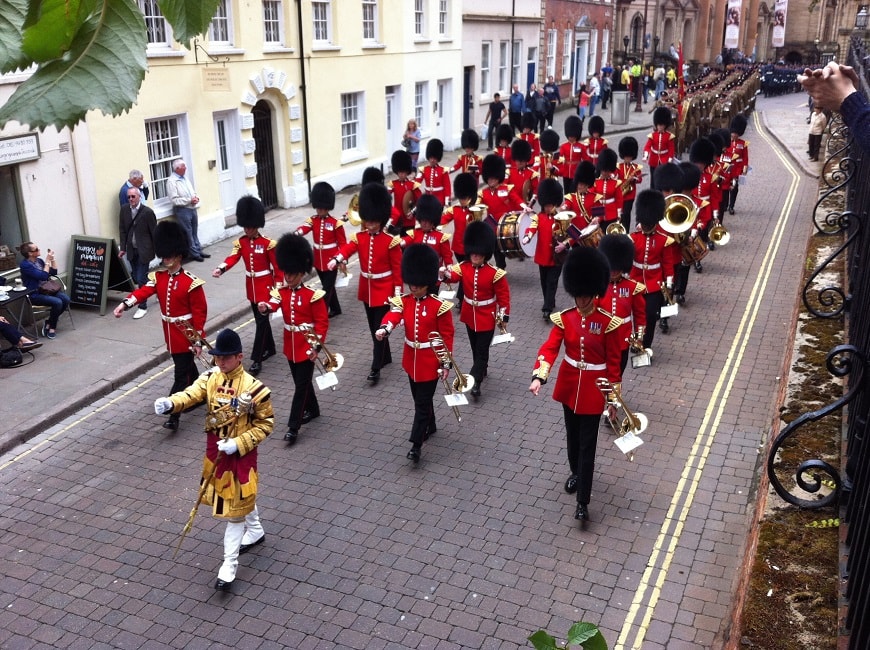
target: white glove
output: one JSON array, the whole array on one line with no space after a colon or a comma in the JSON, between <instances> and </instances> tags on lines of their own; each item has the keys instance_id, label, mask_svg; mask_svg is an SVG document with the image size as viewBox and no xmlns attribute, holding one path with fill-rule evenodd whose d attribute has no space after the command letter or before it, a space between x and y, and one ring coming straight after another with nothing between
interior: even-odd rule
<instances>
[{"instance_id":1,"label":"white glove","mask_svg":"<svg viewBox=\"0 0 870 650\"><path fill-rule=\"evenodd\" d=\"M217 446L220 451L227 455L235 454L238 450L238 446L234 438L228 438L226 439L222 439L218 441Z\"/></svg>"},{"instance_id":2,"label":"white glove","mask_svg":"<svg viewBox=\"0 0 870 650\"><path fill-rule=\"evenodd\" d=\"M171 400L165 397L161 397L156 399L154 403L154 410L157 415L160 415L171 412L173 408L173 404Z\"/></svg>"}]
</instances>

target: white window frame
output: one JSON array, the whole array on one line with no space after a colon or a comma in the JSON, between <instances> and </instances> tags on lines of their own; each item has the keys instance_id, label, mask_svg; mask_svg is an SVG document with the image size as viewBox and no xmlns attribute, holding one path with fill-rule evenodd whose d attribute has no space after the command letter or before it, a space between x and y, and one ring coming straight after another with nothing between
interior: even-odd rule
<instances>
[{"instance_id":1,"label":"white window frame","mask_svg":"<svg viewBox=\"0 0 870 650\"><path fill-rule=\"evenodd\" d=\"M425 10L426 0L414 0L414 35L418 38L423 38L426 34L426 14Z\"/></svg>"},{"instance_id":2,"label":"white window frame","mask_svg":"<svg viewBox=\"0 0 870 650\"><path fill-rule=\"evenodd\" d=\"M564 38L562 54L561 79L570 79L572 75L571 72L571 62L572 46L574 39L574 32L570 29L566 29L564 33Z\"/></svg>"},{"instance_id":3,"label":"white window frame","mask_svg":"<svg viewBox=\"0 0 870 650\"><path fill-rule=\"evenodd\" d=\"M146 28L147 49L149 53L153 51L168 50L172 50L172 32L171 27L164 17L158 6L157 0L139 0L139 7L143 14L145 20Z\"/></svg>"},{"instance_id":4,"label":"white window frame","mask_svg":"<svg viewBox=\"0 0 870 650\"><path fill-rule=\"evenodd\" d=\"M362 27L363 41L369 44L379 42L379 13L378 0L362 0Z\"/></svg>"},{"instance_id":5,"label":"white window frame","mask_svg":"<svg viewBox=\"0 0 870 650\"><path fill-rule=\"evenodd\" d=\"M481 44L481 56L480 63L481 83L480 87L482 96L486 96L491 93L491 89L490 85L491 81L491 59L492 45L491 41L483 41Z\"/></svg>"},{"instance_id":6,"label":"white window frame","mask_svg":"<svg viewBox=\"0 0 870 650\"><path fill-rule=\"evenodd\" d=\"M323 45L332 45L332 4L331 0L316 0L312 2L312 13L313 43Z\"/></svg>"},{"instance_id":7,"label":"white window frame","mask_svg":"<svg viewBox=\"0 0 870 650\"><path fill-rule=\"evenodd\" d=\"M449 0L439 0L438 19L438 26L439 36L443 38L448 37L450 34L449 24L450 16L450 4Z\"/></svg>"},{"instance_id":8,"label":"white window frame","mask_svg":"<svg viewBox=\"0 0 870 650\"><path fill-rule=\"evenodd\" d=\"M150 119L144 121L146 148L148 155L148 169L153 205L159 216L171 213L172 207L168 194L166 183L172 172L172 161L179 158L187 160L190 147L190 141L187 116L183 114Z\"/></svg>"},{"instance_id":9,"label":"white window frame","mask_svg":"<svg viewBox=\"0 0 870 650\"><path fill-rule=\"evenodd\" d=\"M522 89L522 84L520 83L522 64L521 58L522 46L522 41L516 39L512 44L513 59L511 75L511 88L513 84L519 84Z\"/></svg>"},{"instance_id":10,"label":"white window frame","mask_svg":"<svg viewBox=\"0 0 870 650\"><path fill-rule=\"evenodd\" d=\"M364 123L363 116L363 92L354 92L352 93L342 93L340 99L340 111L341 147L342 155L363 150L363 131L362 127Z\"/></svg>"},{"instance_id":11,"label":"white window frame","mask_svg":"<svg viewBox=\"0 0 870 650\"><path fill-rule=\"evenodd\" d=\"M427 81L415 82L414 95L414 113L418 128L422 131L427 128L427 124L425 120L426 114L425 108L428 104L429 86Z\"/></svg>"},{"instance_id":12,"label":"white window frame","mask_svg":"<svg viewBox=\"0 0 870 650\"><path fill-rule=\"evenodd\" d=\"M208 37L210 44L229 47L233 47L233 30L232 9L230 0L219 0L215 13L208 27Z\"/></svg>"},{"instance_id":13,"label":"white window frame","mask_svg":"<svg viewBox=\"0 0 870 650\"><path fill-rule=\"evenodd\" d=\"M267 46L280 47L284 47L284 31L283 8L282 0L263 0L263 16L264 42Z\"/></svg>"},{"instance_id":14,"label":"white window frame","mask_svg":"<svg viewBox=\"0 0 870 650\"><path fill-rule=\"evenodd\" d=\"M550 29L547 33L547 43L546 68L546 77L553 76L555 79L556 72L555 68L558 33L557 29Z\"/></svg>"},{"instance_id":15,"label":"white window frame","mask_svg":"<svg viewBox=\"0 0 870 650\"><path fill-rule=\"evenodd\" d=\"M498 81L498 91L505 94L509 88L508 83L509 57L509 41L499 41L499 56Z\"/></svg>"}]
</instances>

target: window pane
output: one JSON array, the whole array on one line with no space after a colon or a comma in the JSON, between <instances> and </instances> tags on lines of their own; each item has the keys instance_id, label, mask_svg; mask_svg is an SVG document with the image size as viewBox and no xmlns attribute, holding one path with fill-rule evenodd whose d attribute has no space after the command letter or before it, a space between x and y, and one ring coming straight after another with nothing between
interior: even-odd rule
<instances>
[{"instance_id":1,"label":"window pane","mask_svg":"<svg viewBox=\"0 0 870 650\"><path fill-rule=\"evenodd\" d=\"M316 41L330 41L329 26L329 22L330 2L312 2L314 39Z\"/></svg>"},{"instance_id":2,"label":"window pane","mask_svg":"<svg viewBox=\"0 0 870 650\"><path fill-rule=\"evenodd\" d=\"M181 157L181 150L177 119L172 118L145 122L146 136L146 142L148 151L150 176L152 181L151 186L155 200L167 197L166 182L172 172L171 165L172 160Z\"/></svg>"},{"instance_id":3,"label":"window pane","mask_svg":"<svg viewBox=\"0 0 870 650\"><path fill-rule=\"evenodd\" d=\"M341 99L341 132L342 150L345 151L358 148L359 118L359 94L342 94Z\"/></svg>"},{"instance_id":4,"label":"window pane","mask_svg":"<svg viewBox=\"0 0 870 650\"><path fill-rule=\"evenodd\" d=\"M280 0L263 0L264 22L264 35L266 43L281 43L281 4Z\"/></svg>"},{"instance_id":5,"label":"window pane","mask_svg":"<svg viewBox=\"0 0 870 650\"><path fill-rule=\"evenodd\" d=\"M414 18L415 24L415 35L420 36L424 35L424 0L415 0Z\"/></svg>"},{"instance_id":6,"label":"window pane","mask_svg":"<svg viewBox=\"0 0 870 650\"><path fill-rule=\"evenodd\" d=\"M377 4L375 0L363 0L362 8L363 12L363 38L367 40L376 40L377 36L376 28L377 12Z\"/></svg>"},{"instance_id":7,"label":"window pane","mask_svg":"<svg viewBox=\"0 0 870 650\"><path fill-rule=\"evenodd\" d=\"M145 19L147 35L147 42L150 44L157 44L166 45L168 40L165 20L161 13L156 0L142 0L141 7Z\"/></svg>"},{"instance_id":8,"label":"window pane","mask_svg":"<svg viewBox=\"0 0 870 650\"><path fill-rule=\"evenodd\" d=\"M209 29L209 36L210 40L220 42L230 42L229 23L227 8L227 0L220 0L215 15L212 20Z\"/></svg>"}]
</instances>

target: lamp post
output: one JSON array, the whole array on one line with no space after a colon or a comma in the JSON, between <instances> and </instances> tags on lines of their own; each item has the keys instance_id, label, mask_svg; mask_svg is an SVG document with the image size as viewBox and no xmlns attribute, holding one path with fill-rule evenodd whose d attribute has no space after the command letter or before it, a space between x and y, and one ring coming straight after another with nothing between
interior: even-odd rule
<instances>
[{"instance_id":1,"label":"lamp post","mask_svg":"<svg viewBox=\"0 0 870 650\"><path fill-rule=\"evenodd\" d=\"M815 63L817 66L820 62L820 54L819 43L820 41L817 37L814 41L814 49Z\"/></svg>"},{"instance_id":2,"label":"lamp post","mask_svg":"<svg viewBox=\"0 0 870 650\"><path fill-rule=\"evenodd\" d=\"M623 40L622 38L624 45L624 63L627 62L628 54L629 35L624 35Z\"/></svg>"},{"instance_id":3,"label":"lamp post","mask_svg":"<svg viewBox=\"0 0 870 650\"><path fill-rule=\"evenodd\" d=\"M660 38L657 34L653 39L654 52L653 53L653 59L655 60L660 42Z\"/></svg>"},{"instance_id":4,"label":"lamp post","mask_svg":"<svg viewBox=\"0 0 870 650\"><path fill-rule=\"evenodd\" d=\"M649 0L645 0L644 5L644 10L641 33L641 53L639 63L640 72L636 82L638 87L637 92L637 103L635 108L635 112L642 112L642 98L646 90L643 86L643 78L645 70L645 54L647 27L648 6Z\"/></svg>"},{"instance_id":5,"label":"lamp post","mask_svg":"<svg viewBox=\"0 0 870 650\"><path fill-rule=\"evenodd\" d=\"M870 11L868 11L868 5L861 5L856 15L855 22L855 29L863 31L867 29L868 23L868 18L870 18Z\"/></svg>"}]
</instances>

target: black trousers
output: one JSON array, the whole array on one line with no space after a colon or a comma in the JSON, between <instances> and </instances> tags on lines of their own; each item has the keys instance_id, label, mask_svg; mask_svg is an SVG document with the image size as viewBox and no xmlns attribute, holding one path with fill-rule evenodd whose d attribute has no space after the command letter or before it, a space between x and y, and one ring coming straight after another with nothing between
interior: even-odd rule
<instances>
[{"instance_id":1,"label":"black trousers","mask_svg":"<svg viewBox=\"0 0 870 650\"><path fill-rule=\"evenodd\" d=\"M681 262L676 266L674 285L674 293L680 295L685 295L687 290L688 281L690 276L691 265L687 265Z\"/></svg>"},{"instance_id":2,"label":"black trousers","mask_svg":"<svg viewBox=\"0 0 870 650\"><path fill-rule=\"evenodd\" d=\"M341 313L341 308L338 299L335 287L338 271L337 269L332 271L324 271L318 270L316 271L321 283L321 285L326 294L325 299L330 314L337 314Z\"/></svg>"},{"instance_id":3,"label":"black trousers","mask_svg":"<svg viewBox=\"0 0 870 650\"><path fill-rule=\"evenodd\" d=\"M251 353L251 360L257 362L262 361L264 354L268 352L271 356L276 353L276 348L270 323L270 313L261 314L257 307L257 303L250 302L255 321L255 335Z\"/></svg>"},{"instance_id":4,"label":"black trousers","mask_svg":"<svg viewBox=\"0 0 870 650\"><path fill-rule=\"evenodd\" d=\"M552 266L545 266L539 265L539 270L540 282L544 301L542 311L551 312L555 310L555 298L562 269L562 265Z\"/></svg>"},{"instance_id":5,"label":"black trousers","mask_svg":"<svg viewBox=\"0 0 870 650\"><path fill-rule=\"evenodd\" d=\"M196 365L194 354L188 351L171 355L174 366L174 380L169 394L171 394L182 391L192 384L199 374Z\"/></svg>"},{"instance_id":6,"label":"black trousers","mask_svg":"<svg viewBox=\"0 0 870 650\"><path fill-rule=\"evenodd\" d=\"M433 399L438 383L438 379L420 382L416 382L408 376L414 405L414 417L409 440L414 447L420 448L425 438L436 431L436 424Z\"/></svg>"},{"instance_id":7,"label":"black trousers","mask_svg":"<svg viewBox=\"0 0 870 650\"><path fill-rule=\"evenodd\" d=\"M506 269L506 258L504 254L500 249L497 243L494 253L494 259L497 267L501 269Z\"/></svg>"},{"instance_id":8,"label":"black trousers","mask_svg":"<svg viewBox=\"0 0 870 650\"><path fill-rule=\"evenodd\" d=\"M381 341L376 338L375 333L380 326L389 309L389 305L373 306L364 304L367 319L373 343L371 369L376 371L380 370L383 366L392 362L391 353L388 336Z\"/></svg>"},{"instance_id":9,"label":"black trousers","mask_svg":"<svg viewBox=\"0 0 870 650\"><path fill-rule=\"evenodd\" d=\"M461 305L463 300L464 294L463 283L461 278L457 284L456 290L456 294L455 299L457 304ZM454 252L454 255L456 259L456 263L459 264L467 258L467 255Z\"/></svg>"},{"instance_id":10,"label":"black trousers","mask_svg":"<svg viewBox=\"0 0 870 650\"><path fill-rule=\"evenodd\" d=\"M655 184L655 171L657 167L658 166L654 167L650 166L649 172L650 184L650 189L658 189Z\"/></svg>"},{"instance_id":11,"label":"black trousers","mask_svg":"<svg viewBox=\"0 0 870 650\"><path fill-rule=\"evenodd\" d=\"M633 206L635 199L624 200L621 219L621 223L625 229L627 234L632 232L631 225L631 218L632 214Z\"/></svg>"},{"instance_id":12,"label":"black trousers","mask_svg":"<svg viewBox=\"0 0 870 650\"><path fill-rule=\"evenodd\" d=\"M598 432L602 414L585 415L577 414L567 406L563 404L566 429L567 452L570 472L578 477L578 488L576 493L577 503L587 505L590 501L593 478Z\"/></svg>"},{"instance_id":13,"label":"black trousers","mask_svg":"<svg viewBox=\"0 0 870 650\"><path fill-rule=\"evenodd\" d=\"M656 325L660 317L660 311L664 301L664 297L661 291L645 294L645 309L647 324L643 339L643 346L647 348L651 347L654 337Z\"/></svg>"},{"instance_id":14,"label":"black trousers","mask_svg":"<svg viewBox=\"0 0 870 650\"><path fill-rule=\"evenodd\" d=\"M522 132L522 123L521 125L522 117L522 112L509 112L509 121L516 134Z\"/></svg>"},{"instance_id":15,"label":"black trousers","mask_svg":"<svg viewBox=\"0 0 870 650\"><path fill-rule=\"evenodd\" d=\"M734 209L736 199L738 194L739 188L738 178L735 178L732 182L732 187L729 193L729 201L728 206L729 210Z\"/></svg>"},{"instance_id":16,"label":"black trousers","mask_svg":"<svg viewBox=\"0 0 870 650\"><path fill-rule=\"evenodd\" d=\"M494 330L482 331L476 331L467 325L466 327L472 354L472 366L469 373L474 379L476 385L480 386L483 379L487 372L488 366L490 346L494 335Z\"/></svg>"},{"instance_id":17,"label":"black trousers","mask_svg":"<svg viewBox=\"0 0 870 650\"><path fill-rule=\"evenodd\" d=\"M320 411L313 383L313 376L315 365L314 361L309 360L298 362L288 361L295 388L287 427L298 431L301 426L302 415L306 410L314 416L320 415Z\"/></svg>"}]
</instances>

